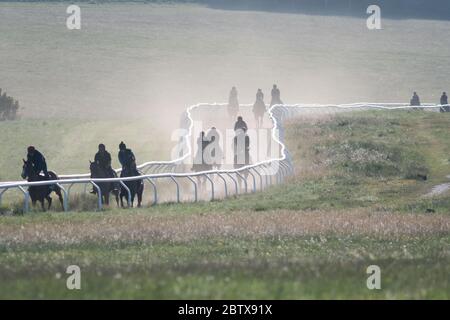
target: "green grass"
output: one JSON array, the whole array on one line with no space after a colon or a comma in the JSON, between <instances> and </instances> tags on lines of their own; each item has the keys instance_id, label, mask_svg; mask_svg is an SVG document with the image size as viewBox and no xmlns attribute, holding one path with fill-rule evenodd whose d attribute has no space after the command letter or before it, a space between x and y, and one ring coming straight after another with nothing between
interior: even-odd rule
<instances>
[{"instance_id":1,"label":"green grass","mask_svg":"<svg viewBox=\"0 0 450 320\"><path fill-rule=\"evenodd\" d=\"M113 209L101 212L43 213L0 217L0 298L59 298L250 299L349 299L450 299L449 267L450 263L450 198L448 193L432 198L421 197L433 186L446 181L445 175L450 174L450 141L446 135L450 126L450 116L425 112L387 112L377 111L348 113L318 120L307 118L293 121L287 125L288 145L295 159L297 175L285 184L262 192L210 203L184 204L165 204L149 208L128 210ZM82 271L82 291L66 290L66 267L72 264L79 265ZM366 289L366 267L374 264L380 266L382 273L382 289L373 291ZM433 209L435 213L426 213L426 209Z\"/></svg>"},{"instance_id":2,"label":"green grass","mask_svg":"<svg viewBox=\"0 0 450 320\"><path fill-rule=\"evenodd\" d=\"M8 265L9 271L2 271L2 283L1 298L101 298L187 299L245 299L356 298L448 298L449 257L440 257L443 247L450 245L450 239L436 237L391 241L360 238L310 238L262 239L255 241L244 239L215 239L184 244L166 243L155 245L107 245L89 244L78 246L23 248L2 254L2 265ZM70 291L65 288L66 275L64 271L68 264L78 264L82 271L82 291ZM366 288L366 268L374 263L382 268L382 291L371 291ZM43 256L48 263L43 264Z\"/></svg>"}]
</instances>

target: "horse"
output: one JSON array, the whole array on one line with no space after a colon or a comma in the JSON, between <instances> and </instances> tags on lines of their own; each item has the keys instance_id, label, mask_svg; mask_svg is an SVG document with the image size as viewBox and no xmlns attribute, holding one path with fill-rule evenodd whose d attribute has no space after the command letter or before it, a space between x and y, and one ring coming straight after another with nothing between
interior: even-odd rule
<instances>
[{"instance_id":1,"label":"horse","mask_svg":"<svg viewBox=\"0 0 450 320\"><path fill-rule=\"evenodd\" d=\"M263 100L257 99L253 107L253 111L255 118L255 120L257 124L257 128L261 128L263 124L263 118L266 111L266 106Z\"/></svg>"},{"instance_id":2,"label":"horse","mask_svg":"<svg viewBox=\"0 0 450 320\"><path fill-rule=\"evenodd\" d=\"M131 194L131 204L129 203L128 198L128 192L122 185L120 192L120 198L121 206L124 207L123 197L126 197L128 206L133 207L135 197L137 194L138 202L138 207L141 207L144 188L144 183L142 179L139 180L125 181L124 182ZM142 175L138 171L136 167L136 162L132 161L129 168L124 168L121 173L121 177L132 177Z\"/></svg>"},{"instance_id":3,"label":"horse","mask_svg":"<svg viewBox=\"0 0 450 320\"><path fill-rule=\"evenodd\" d=\"M116 183L112 182L98 182L96 183L100 189L102 197L102 203L109 205L109 198L111 192L115 197L118 208L119 206L119 188ZM97 162L90 162L90 166L91 178L118 178L114 171L109 172L103 168L99 166ZM94 193L97 193L97 189L94 187Z\"/></svg>"},{"instance_id":4,"label":"horse","mask_svg":"<svg viewBox=\"0 0 450 320\"><path fill-rule=\"evenodd\" d=\"M41 204L42 210L46 212L44 201L47 200L48 204L47 210L50 210L52 202L51 193L54 192L58 195L61 204L61 208L64 208L63 199L61 192L61 188L55 184L56 185L29 186L28 191L34 208L38 200ZM23 179L27 179L28 182L46 181L53 180L58 180L58 176L52 171L48 171L49 178L37 173L32 163L23 159L23 166L21 175Z\"/></svg>"}]
</instances>

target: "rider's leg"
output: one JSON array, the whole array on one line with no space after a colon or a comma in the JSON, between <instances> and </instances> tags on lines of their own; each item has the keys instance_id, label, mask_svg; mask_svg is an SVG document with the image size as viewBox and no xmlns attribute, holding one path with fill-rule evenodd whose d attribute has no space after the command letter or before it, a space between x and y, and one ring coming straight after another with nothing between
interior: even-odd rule
<instances>
[{"instance_id":1,"label":"rider's leg","mask_svg":"<svg viewBox=\"0 0 450 320\"><path fill-rule=\"evenodd\" d=\"M47 166L45 162L42 166L42 171L44 174L46 178L50 178L47 170Z\"/></svg>"}]
</instances>

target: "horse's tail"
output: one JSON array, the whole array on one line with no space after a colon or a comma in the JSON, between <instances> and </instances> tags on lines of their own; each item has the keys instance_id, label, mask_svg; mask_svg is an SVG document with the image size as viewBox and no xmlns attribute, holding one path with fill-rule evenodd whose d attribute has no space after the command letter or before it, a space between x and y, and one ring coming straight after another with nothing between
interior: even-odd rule
<instances>
[{"instance_id":1,"label":"horse's tail","mask_svg":"<svg viewBox=\"0 0 450 320\"><path fill-rule=\"evenodd\" d=\"M49 180L59 180L59 178L56 173L52 171L48 171ZM58 194L59 194L61 188L58 185L54 184L49 186L50 190L51 191L49 192L54 191Z\"/></svg>"},{"instance_id":2,"label":"horse's tail","mask_svg":"<svg viewBox=\"0 0 450 320\"><path fill-rule=\"evenodd\" d=\"M50 180L57 180L59 179L56 173L52 171L48 171L48 175L50 178Z\"/></svg>"}]
</instances>

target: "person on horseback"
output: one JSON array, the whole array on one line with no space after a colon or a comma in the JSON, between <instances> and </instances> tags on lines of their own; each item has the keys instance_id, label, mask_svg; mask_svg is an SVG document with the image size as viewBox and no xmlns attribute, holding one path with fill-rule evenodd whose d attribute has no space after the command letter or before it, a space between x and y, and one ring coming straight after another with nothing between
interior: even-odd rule
<instances>
[{"instance_id":1,"label":"person on horseback","mask_svg":"<svg viewBox=\"0 0 450 320\"><path fill-rule=\"evenodd\" d=\"M236 87L232 87L232 88L229 95L228 106L228 113L231 119L235 118L235 117L239 111L238 93Z\"/></svg>"},{"instance_id":2,"label":"person on horseback","mask_svg":"<svg viewBox=\"0 0 450 320\"><path fill-rule=\"evenodd\" d=\"M140 176L140 172L137 170L136 163L136 159L131 149L127 148L123 140L119 145L119 152L118 156L119 160L122 166L121 177L135 177ZM141 207L143 191L144 191L144 184L142 179L137 180L128 181L124 182L124 183L128 189L124 187L120 187L120 201L122 208L124 205L123 198L127 197L127 203L133 208L134 199L137 194L138 200L138 207ZM130 194L131 199L128 198ZM131 200L131 203L128 201Z\"/></svg>"},{"instance_id":3,"label":"person on horseback","mask_svg":"<svg viewBox=\"0 0 450 320\"><path fill-rule=\"evenodd\" d=\"M276 84L274 84L271 92L272 100L271 99L270 107L277 104L283 104L280 97L280 91Z\"/></svg>"},{"instance_id":4,"label":"person on horseback","mask_svg":"<svg viewBox=\"0 0 450 320\"><path fill-rule=\"evenodd\" d=\"M135 167L136 163L136 159L132 151L132 150L127 148L123 141L119 144L119 152L118 156L120 164L122 165L122 168L121 177L131 175L136 172L136 168L132 168Z\"/></svg>"},{"instance_id":5,"label":"person on horseback","mask_svg":"<svg viewBox=\"0 0 450 320\"><path fill-rule=\"evenodd\" d=\"M208 146L210 142L206 136L206 132L202 131L197 139L197 152L195 156L193 165L191 169L194 172L210 171L212 169L212 165L207 163L204 154L205 156L205 151ZM206 184L206 180L208 180L203 176L197 176L197 180L199 185L201 187Z\"/></svg>"},{"instance_id":6,"label":"person on horseback","mask_svg":"<svg viewBox=\"0 0 450 320\"><path fill-rule=\"evenodd\" d=\"M256 100L264 101L264 95L262 91L262 89L258 89L258 90L256 94Z\"/></svg>"},{"instance_id":7,"label":"person on horseback","mask_svg":"<svg viewBox=\"0 0 450 320\"><path fill-rule=\"evenodd\" d=\"M256 102L255 102L253 107L253 111L257 125L258 128L262 127L263 121L263 117L266 111L266 106L264 102L264 95L261 89L258 89L257 93L256 94Z\"/></svg>"},{"instance_id":8,"label":"person on horseback","mask_svg":"<svg viewBox=\"0 0 450 320\"><path fill-rule=\"evenodd\" d=\"M247 131L248 127L246 122L244 121L242 116L239 116L234 126L234 131L236 131L240 129Z\"/></svg>"},{"instance_id":9,"label":"person on horseback","mask_svg":"<svg viewBox=\"0 0 450 320\"><path fill-rule=\"evenodd\" d=\"M98 151L95 155L94 160L94 162L103 173L106 177L114 178L118 177L111 165L112 159L110 154L106 149L105 145L102 142L98 147ZM119 184L115 183L117 184L114 184L114 188L118 190L119 188ZM94 186L91 192L92 194L96 194L96 190ZM94 177L91 172L91 178L95 178Z\"/></svg>"},{"instance_id":10,"label":"person on horseback","mask_svg":"<svg viewBox=\"0 0 450 320\"><path fill-rule=\"evenodd\" d=\"M250 164L250 139L246 132L246 129L241 129L237 131L236 130L236 134L233 140L234 158L234 168L237 169Z\"/></svg>"},{"instance_id":11,"label":"person on horseback","mask_svg":"<svg viewBox=\"0 0 450 320\"><path fill-rule=\"evenodd\" d=\"M98 165L101 169L102 169L112 177L116 176L115 175L115 171L113 170L111 165L112 159L110 154L106 149L105 145L102 142L98 147L98 151L95 155L94 160Z\"/></svg>"},{"instance_id":12,"label":"person on horseback","mask_svg":"<svg viewBox=\"0 0 450 320\"><path fill-rule=\"evenodd\" d=\"M217 129L213 126L206 135L206 140L209 142L204 151L204 159L207 164L211 165L211 169L219 169L222 163L223 157L223 151L220 145L221 136Z\"/></svg>"},{"instance_id":13,"label":"person on horseback","mask_svg":"<svg viewBox=\"0 0 450 320\"><path fill-rule=\"evenodd\" d=\"M34 146L29 146L27 150L27 161L31 163L33 166L35 171L38 175L42 172L46 178L49 178L46 161L44 155L43 157L42 153L37 150L36 150Z\"/></svg>"},{"instance_id":14,"label":"person on horseback","mask_svg":"<svg viewBox=\"0 0 450 320\"><path fill-rule=\"evenodd\" d=\"M248 135L246 129L240 129L236 131L236 134L233 140L234 162L234 168L239 169L248 165L251 163L250 154L250 139ZM242 183L247 180L248 176L248 171L241 171L241 176L244 178L238 177L239 187L242 188Z\"/></svg>"}]
</instances>

